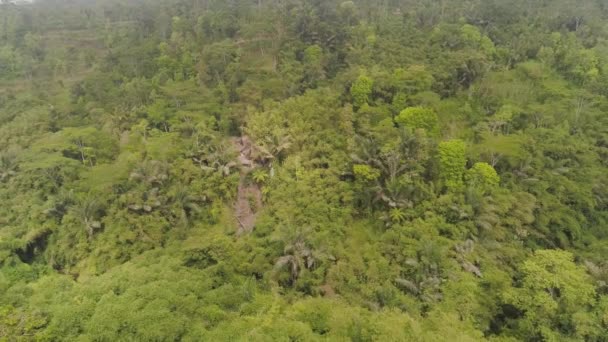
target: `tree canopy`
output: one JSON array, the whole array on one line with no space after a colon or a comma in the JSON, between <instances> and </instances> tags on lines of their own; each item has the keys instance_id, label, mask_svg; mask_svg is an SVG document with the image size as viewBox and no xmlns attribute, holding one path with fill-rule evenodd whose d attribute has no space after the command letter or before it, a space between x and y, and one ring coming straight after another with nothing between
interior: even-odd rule
<instances>
[{"instance_id":1,"label":"tree canopy","mask_svg":"<svg viewBox=\"0 0 608 342\"><path fill-rule=\"evenodd\" d=\"M608 115L608 4L598 0L388 0L128 0L0 1L0 341L565 341L608 342Z\"/></svg>"}]
</instances>

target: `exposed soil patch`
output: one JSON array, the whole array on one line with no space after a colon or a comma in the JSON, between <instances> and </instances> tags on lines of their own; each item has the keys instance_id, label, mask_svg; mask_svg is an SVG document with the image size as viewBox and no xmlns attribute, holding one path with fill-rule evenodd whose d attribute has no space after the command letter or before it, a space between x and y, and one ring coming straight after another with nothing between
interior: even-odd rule
<instances>
[{"instance_id":1,"label":"exposed soil patch","mask_svg":"<svg viewBox=\"0 0 608 342\"><path fill-rule=\"evenodd\" d=\"M262 194L258 184L247 182L247 175L255 167L255 163L252 158L252 141L246 136L232 139L232 143L238 153L238 162L240 166L240 180L238 190L237 199L235 205L235 217L238 224L237 235L241 235L253 231L258 213L262 206Z\"/></svg>"}]
</instances>

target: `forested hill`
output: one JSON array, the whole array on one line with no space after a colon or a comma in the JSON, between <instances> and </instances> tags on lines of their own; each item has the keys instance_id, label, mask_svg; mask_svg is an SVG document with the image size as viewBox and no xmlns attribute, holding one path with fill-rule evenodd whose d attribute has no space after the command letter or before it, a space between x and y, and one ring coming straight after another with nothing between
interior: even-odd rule
<instances>
[{"instance_id":1,"label":"forested hill","mask_svg":"<svg viewBox=\"0 0 608 342\"><path fill-rule=\"evenodd\" d=\"M592 0L42 0L20 5L0 0L0 341L571 341L608 342L608 1Z\"/></svg>"}]
</instances>

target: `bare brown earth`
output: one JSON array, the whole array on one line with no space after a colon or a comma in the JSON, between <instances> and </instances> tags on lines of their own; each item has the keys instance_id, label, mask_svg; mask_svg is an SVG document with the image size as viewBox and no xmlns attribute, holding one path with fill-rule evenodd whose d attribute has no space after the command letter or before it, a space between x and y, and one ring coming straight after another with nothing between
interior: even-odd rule
<instances>
[{"instance_id":1,"label":"bare brown earth","mask_svg":"<svg viewBox=\"0 0 608 342\"><path fill-rule=\"evenodd\" d=\"M252 232L256 222L257 216L262 206L262 194L258 184L247 182L247 175L255 166L252 156L252 145L251 140L246 136L232 139L233 145L239 154L238 159L240 167L240 180L238 190L237 199L235 205L235 217L238 224L237 235L240 235Z\"/></svg>"}]
</instances>

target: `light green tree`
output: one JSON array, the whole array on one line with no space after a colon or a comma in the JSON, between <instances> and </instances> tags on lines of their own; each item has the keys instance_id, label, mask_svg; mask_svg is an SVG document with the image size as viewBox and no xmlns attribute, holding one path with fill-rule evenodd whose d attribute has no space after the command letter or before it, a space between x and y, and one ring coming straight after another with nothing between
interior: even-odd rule
<instances>
[{"instance_id":1,"label":"light green tree","mask_svg":"<svg viewBox=\"0 0 608 342\"><path fill-rule=\"evenodd\" d=\"M306 87L315 88L319 82L325 78L324 64L324 60L323 51L321 47L317 45L312 45L305 49L304 54L304 81Z\"/></svg>"},{"instance_id":2,"label":"light green tree","mask_svg":"<svg viewBox=\"0 0 608 342\"><path fill-rule=\"evenodd\" d=\"M450 190L457 190L463 187L463 176L465 171L466 159L466 146L464 142L460 140L449 140L439 144L438 149L440 173L440 177L444 185Z\"/></svg>"},{"instance_id":3,"label":"light green tree","mask_svg":"<svg viewBox=\"0 0 608 342\"><path fill-rule=\"evenodd\" d=\"M466 182L471 186L485 191L497 186L499 185L500 179L495 169L490 165L484 162L476 162L471 169L467 170L465 177Z\"/></svg>"},{"instance_id":4,"label":"light green tree","mask_svg":"<svg viewBox=\"0 0 608 342\"><path fill-rule=\"evenodd\" d=\"M398 124L405 126L413 130L420 129L424 129L428 134L433 135L437 135L439 130L438 123L438 118L436 113L431 109L426 108L422 107L411 107L403 110L395 119Z\"/></svg>"},{"instance_id":5,"label":"light green tree","mask_svg":"<svg viewBox=\"0 0 608 342\"><path fill-rule=\"evenodd\" d=\"M357 79L353 84L350 90L350 92L353 98L354 106L356 107L360 107L369 102L372 91L373 85L373 80L367 76L361 75Z\"/></svg>"},{"instance_id":6,"label":"light green tree","mask_svg":"<svg viewBox=\"0 0 608 342\"><path fill-rule=\"evenodd\" d=\"M374 181L378 179L381 175L380 171L370 166L363 164L357 164L353 166L353 170L356 177L365 181Z\"/></svg>"},{"instance_id":7,"label":"light green tree","mask_svg":"<svg viewBox=\"0 0 608 342\"><path fill-rule=\"evenodd\" d=\"M534 336L546 341L562 341L573 338L583 340L595 334L589 327L594 325L590 309L596 305L596 292L591 279L583 267L576 265L572 253L559 250L538 250L524 262L520 269L523 277L520 286L505 293L504 298L506 303L513 305L523 313L523 317L518 320L518 328L516 334L523 338Z\"/></svg>"}]
</instances>

